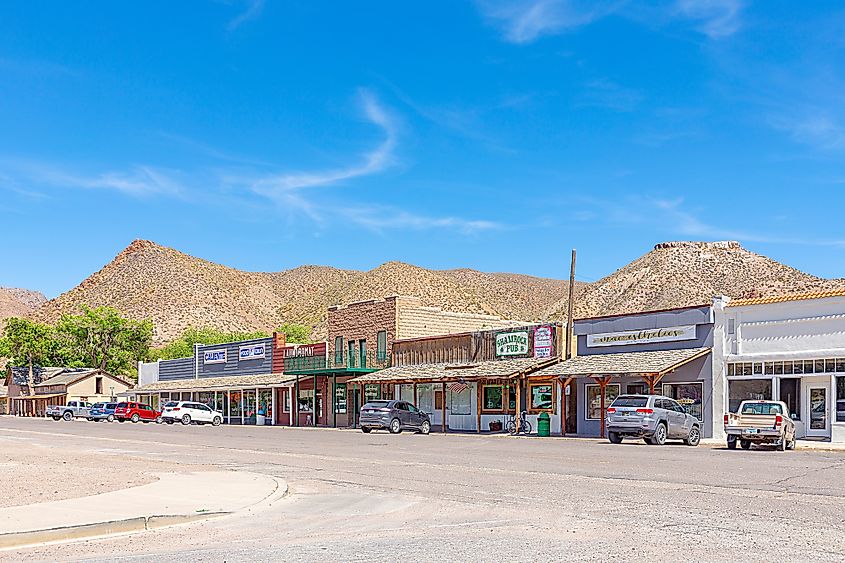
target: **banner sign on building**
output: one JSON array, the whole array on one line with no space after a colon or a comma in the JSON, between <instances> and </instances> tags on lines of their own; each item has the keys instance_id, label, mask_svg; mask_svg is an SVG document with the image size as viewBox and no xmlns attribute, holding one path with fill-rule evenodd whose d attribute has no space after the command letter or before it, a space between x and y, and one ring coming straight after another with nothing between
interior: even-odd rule
<instances>
[{"instance_id":1,"label":"banner sign on building","mask_svg":"<svg viewBox=\"0 0 845 563\"><path fill-rule=\"evenodd\" d=\"M261 359L265 358L265 350L266 346L263 344L255 344L240 346L239 349L239 361L244 360Z\"/></svg>"},{"instance_id":2,"label":"banner sign on building","mask_svg":"<svg viewBox=\"0 0 845 563\"><path fill-rule=\"evenodd\" d=\"M607 333L587 334L587 347L613 346L639 344L643 344L692 340L696 339L696 325L683 326Z\"/></svg>"},{"instance_id":3,"label":"banner sign on building","mask_svg":"<svg viewBox=\"0 0 845 563\"><path fill-rule=\"evenodd\" d=\"M496 356L505 356L524 355L528 353L529 349L529 340L527 331L520 331L516 332L500 333L496 335Z\"/></svg>"},{"instance_id":4,"label":"banner sign on building","mask_svg":"<svg viewBox=\"0 0 845 563\"><path fill-rule=\"evenodd\" d=\"M303 344L295 345L289 344L284 347L284 358L311 357L325 357L327 353L327 344L323 341L322 343L310 344Z\"/></svg>"},{"instance_id":5,"label":"banner sign on building","mask_svg":"<svg viewBox=\"0 0 845 563\"><path fill-rule=\"evenodd\" d=\"M208 350L204 351L203 364L209 364L226 363L226 348L220 349Z\"/></svg>"},{"instance_id":6,"label":"banner sign on building","mask_svg":"<svg viewBox=\"0 0 845 563\"><path fill-rule=\"evenodd\" d=\"M534 358L548 358L552 356L552 326L541 326L534 329Z\"/></svg>"}]
</instances>

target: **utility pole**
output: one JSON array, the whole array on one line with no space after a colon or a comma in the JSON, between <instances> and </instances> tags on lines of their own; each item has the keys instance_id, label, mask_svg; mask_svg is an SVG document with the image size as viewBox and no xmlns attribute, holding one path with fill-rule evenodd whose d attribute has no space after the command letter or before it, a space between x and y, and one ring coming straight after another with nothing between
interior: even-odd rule
<instances>
[{"instance_id":1,"label":"utility pole","mask_svg":"<svg viewBox=\"0 0 845 563\"><path fill-rule=\"evenodd\" d=\"M571 258L568 302L566 328L564 360L570 359L572 355L572 337L574 328L573 321L575 271L576 261L576 249L572 249ZM561 401L562 409L560 425L561 435L566 436L566 427L567 405L568 397L566 392L571 382L571 378L567 378L562 388L562 394Z\"/></svg>"}]
</instances>

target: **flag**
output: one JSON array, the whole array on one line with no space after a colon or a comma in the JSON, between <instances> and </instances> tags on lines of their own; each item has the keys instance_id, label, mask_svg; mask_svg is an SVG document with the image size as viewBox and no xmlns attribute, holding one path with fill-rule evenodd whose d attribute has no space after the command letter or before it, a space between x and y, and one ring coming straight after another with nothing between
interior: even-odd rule
<instances>
[{"instance_id":1,"label":"flag","mask_svg":"<svg viewBox=\"0 0 845 563\"><path fill-rule=\"evenodd\" d=\"M468 389L467 384L462 382L455 382L448 385L448 388L454 393L459 394L463 392Z\"/></svg>"}]
</instances>

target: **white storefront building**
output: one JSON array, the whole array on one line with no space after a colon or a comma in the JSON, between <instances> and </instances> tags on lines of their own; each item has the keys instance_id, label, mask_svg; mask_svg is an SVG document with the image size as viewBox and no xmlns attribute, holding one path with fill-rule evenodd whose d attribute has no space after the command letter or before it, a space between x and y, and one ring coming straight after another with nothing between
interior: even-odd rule
<instances>
[{"instance_id":1,"label":"white storefront building","mask_svg":"<svg viewBox=\"0 0 845 563\"><path fill-rule=\"evenodd\" d=\"M776 297L768 297L732 300L723 297L714 301L715 325L713 362L714 380L724 385L725 412L736 410L740 402L747 399L770 399L786 402L796 426L798 437L845 442L845 290Z\"/></svg>"}]
</instances>

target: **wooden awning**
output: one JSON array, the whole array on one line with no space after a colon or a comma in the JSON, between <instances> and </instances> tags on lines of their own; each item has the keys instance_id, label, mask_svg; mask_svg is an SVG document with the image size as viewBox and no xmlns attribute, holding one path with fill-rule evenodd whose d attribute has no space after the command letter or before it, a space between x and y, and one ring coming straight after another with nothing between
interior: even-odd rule
<instances>
[{"instance_id":1,"label":"wooden awning","mask_svg":"<svg viewBox=\"0 0 845 563\"><path fill-rule=\"evenodd\" d=\"M694 348L690 349L631 352L577 356L559 363L552 365L533 373L530 377L549 377L572 378L602 376L602 375L621 376L663 375L672 371L687 363L711 353L711 348Z\"/></svg>"},{"instance_id":2,"label":"wooden awning","mask_svg":"<svg viewBox=\"0 0 845 563\"><path fill-rule=\"evenodd\" d=\"M393 367L357 377L348 381L348 383L366 384L383 383L431 383L473 381L488 379L509 379L532 373L558 360L554 358L520 358L518 359L485 361L459 364L435 363Z\"/></svg>"}]
</instances>

